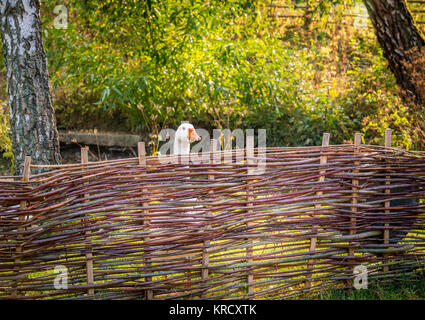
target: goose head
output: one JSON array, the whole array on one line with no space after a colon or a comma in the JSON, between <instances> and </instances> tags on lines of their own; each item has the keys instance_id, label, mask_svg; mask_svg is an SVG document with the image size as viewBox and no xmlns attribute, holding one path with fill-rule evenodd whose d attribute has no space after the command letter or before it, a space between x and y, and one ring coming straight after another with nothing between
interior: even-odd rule
<instances>
[{"instance_id":1,"label":"goose head","mask_svg":"<svg viewBox=\"0 0 425 320\"><path fill-rule=\"evenodd\" d=\"M189 154L190 152L190 144L201 139L195 130L192 124L191 124L187 122L183 122L178 128L175 134L174 141L174 154Z\"/></svg>"}]
</instances>

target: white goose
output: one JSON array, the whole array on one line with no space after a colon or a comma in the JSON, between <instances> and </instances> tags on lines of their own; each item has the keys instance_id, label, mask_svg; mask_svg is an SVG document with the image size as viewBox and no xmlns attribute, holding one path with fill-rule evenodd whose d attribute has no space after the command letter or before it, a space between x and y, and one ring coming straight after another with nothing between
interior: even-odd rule
<instances>
[{"instance_id":1,"label":"white goose","mask_svg":"<svg viewBox=\"0 0 425 320\"><path fill-rule=\"evenodd\" d=\"M173 153L176 155L180 154L185 155L190 153L190 144L193 142L201 140L201 139L195 130L192 124L187 122L183 122L178 128L175 134L174 141L174 146Z\"/></svg>"},{"instance_id":2,"label":"white goose","mask_svg":"<svg viewBox=\"0 0 425 320\"><path fill-rule=\"evenodd\" d=\"M178 128L175 134L174 140L173 151L173 155L190 155L190 144L197 141L200 141L201 139L194 128L193 125L188 122L183 122ZM190 206L185 208L190 209L186 214L195 214L199 212L192 210L197 207ZM188 202L195 202L198 200L195 198L186 199L181 201Z\"/></svg>"}]
</instances>

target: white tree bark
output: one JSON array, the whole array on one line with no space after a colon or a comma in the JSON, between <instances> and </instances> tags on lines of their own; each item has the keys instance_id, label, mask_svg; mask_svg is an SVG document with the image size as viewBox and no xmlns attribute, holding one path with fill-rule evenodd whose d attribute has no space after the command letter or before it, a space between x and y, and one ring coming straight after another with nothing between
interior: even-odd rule
<instances>
[{"instance_id":1,"label":"white tree bark","mask_svg":"<svg viewBox=\"0 0 425 320\"><path fill-rule=\"evenodd\" d=\"M15 174L22 174L22 166L25 156L31 156L33 164L56 164L60 162L59 143L55 117L49 83L49 78L47 62L41 35L40 6L39 0L0 0L0 26L5 62L11 119L11 128L15 161Z\"/></svg>"}]
</instances>

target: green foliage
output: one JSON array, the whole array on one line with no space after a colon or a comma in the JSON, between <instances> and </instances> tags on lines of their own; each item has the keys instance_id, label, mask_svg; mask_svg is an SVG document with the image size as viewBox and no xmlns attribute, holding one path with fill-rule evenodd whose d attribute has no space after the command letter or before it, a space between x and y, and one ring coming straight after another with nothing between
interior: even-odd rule
<instances>
[{"instance_id":1,"label":"green foliage","mask_svg":"<svg viewBox=\"0 0 425 320\"><path fill-rule=\"evenodd\" d=\"M320 143L322 132L331 132L333 144L350 140L355 131L364 131L369 142L379 143L386 125L397 128L396 141L398 146L411 147L409 131L404 128L408 122L406 110L398 100L395 90L395 83L375 42L355 31L315 27L306 34L295 32L282 39L276 20L268 17L267 1L150 1L146 2L105 0L98 2L76 1L69 4L70 22L66 30L53 28L52 17L46 16L46 45L55 95L59 127L63 128L108 129L155 134L163 127L176 127L182 120L189 120L199 126L210 128L221 127L268 128L268 145L314 145ZM344 2L311 2L315 14L325 19L332 11L339 16ZM54 10L46 6L43 11Z\"/></svg>"},{"instance_id":2,"label":"green foliage","mask_svg":"<svg viewBox=\"0 0 425 320\"><path fill-rule=\"evenodd\" d=\"M397 146L409 149L413 146L413 129L411 126L411 115L408 109L402 102L398 94L396 82L394 77L390 72L387 66L387 61L383 56L380 48L372 45L371 41L360 36L356 42L351 42L352 50L351 56L353 61L352 66L346 73L350 77L351 87L347 89L347 95L343 101L359 123L360 127L365 135L365 140L372 144L384 145L384 133L386 128L392 128L395 133L393 144Z\"/></svg>"},{"instance_id":3,"label":"green foliage","mask_svg":"<svg viewBox=\"0 0 425 320\"><path fill-rule=\"evenodd\" d=\"M9 159L12 166L13 164L13 157L12 142L9 133L9 115L5 108L6 104L7 103L1 103L0 106L0 152L3 156L3 158Z\"/></svg>"},{"instance_id":4,"label":"green foliage","mask_svg":"<svg viewBox=\"0 0 425 320\"><path fill-rule=\"evenodd\" d=\"M69 14L68 29L56 29L54 25L56 2L42 2L43 34L49 65L59 129L90 129L127 131L150 135L154 140L162 127L177 127L182 120L188 120L201 128L267 128L267 145L273 146L320 145L322 132L331 132L331 143L349 142L357 131L365 132L365 142L382 144L383 133L386 127L394 128L395 144L400 147L414 148L410 126L410 115L399 99L395 82L371 30L358 30L353 27L327 23L332 19L340 21L346 1L309 1L316 23L301 24L295 28L281 27L281 21L269 17L268 0L255 0L201 1L197 0L165 1L104 0L98 1L65 1Z\"/></svg>"}]
</instances>

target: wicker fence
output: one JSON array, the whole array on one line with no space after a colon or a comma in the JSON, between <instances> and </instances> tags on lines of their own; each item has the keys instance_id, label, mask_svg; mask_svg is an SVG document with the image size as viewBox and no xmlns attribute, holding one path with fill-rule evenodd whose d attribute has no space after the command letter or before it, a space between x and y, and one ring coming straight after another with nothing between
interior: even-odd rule
<instances>
[{"instance_id":1,"label":"wicker fence","mask_svg":"<svg viewBox=\"0 0 425 320\"><path fill-rule=\"evenodd\" d=\"M422 202L425 184L425 154L390 148L390 135L388 131L386 147L362 145L358 134L353 145L329 145L329 135L324 134L323 147L267 148L264 155L256 149L252 156L249 151L244 161L236 161L245 150L209 152L201 163L163 163L156 157L145 157L143 143L139 144L139 158L88 163L87 149L82 149L82 164L52 166L44 173L30 176L30 169L36 167L26 160L24 178L3 177L0 181L0 297L18 299L52 298L59 299L229 299L250 298L275 299L315 293L328 287L349 287L353 285L355 267L361 265L367 267L368 282L410 277L423 267L425 255L424 210ZM257 161L266 162L266 171L261 174L247 175L248 168L257 166ZM212 161L227 152L233 155L232 161Z\"/></svg>"}]
</instances>

